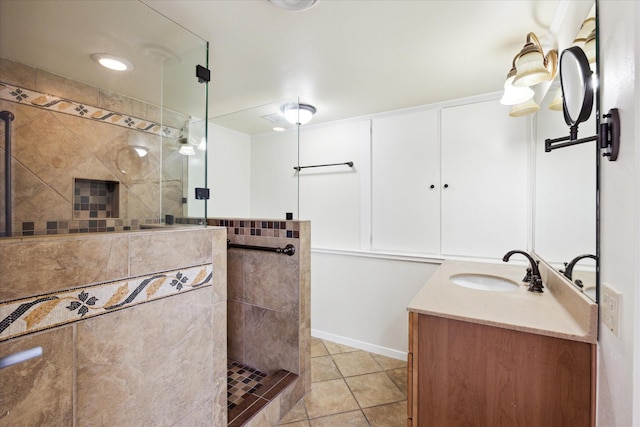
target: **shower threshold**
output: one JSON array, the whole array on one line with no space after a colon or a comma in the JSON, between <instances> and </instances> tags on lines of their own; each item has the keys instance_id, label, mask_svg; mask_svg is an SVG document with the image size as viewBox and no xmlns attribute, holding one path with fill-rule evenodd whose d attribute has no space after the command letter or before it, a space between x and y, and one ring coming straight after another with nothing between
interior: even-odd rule
<instances>
[{"instance_id":1,"label":"shower threshold","mask_svg":"<svg viewBox=\"0 0 640 427\"><path fill-rule=\"evenodd\" d=\"M281 370L270 376L255 369L228 359L228 380L227 385L228 407L228 427L242 427L268 405L276 397L299 377L287 371Z\"/></svg>"}]
</instances>

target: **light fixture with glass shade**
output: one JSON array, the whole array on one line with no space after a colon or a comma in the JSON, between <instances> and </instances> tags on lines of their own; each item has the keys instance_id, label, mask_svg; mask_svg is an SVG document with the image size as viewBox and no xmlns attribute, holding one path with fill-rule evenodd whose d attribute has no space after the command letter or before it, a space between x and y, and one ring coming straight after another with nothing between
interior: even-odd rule
<instances>
[{"instance_id":1,"label":"light fixture with glass shade","mask_svg":"<svg viewBox=\"0 0 640 427\"><path fill-rule=\"evenodd\" d=\"M289 123L299 125L303 125L309 122L315 114L317 110L314 106L308 104L294 103L289 103L281 106L280 109L285 118Z\"/></svg>"},{"instance_id":2,"label":"light fixture with glass shade","mask_svg":"<svg viewBox=\"0 0 640 427\"><path fill-rule=\"evenodd\" d=\"M527 86L528 87L533 86L545 81L550 81L554 79L557 71L558 54L556 50L550 50L545 56L541 45L536 35L532 32L527 35L526 43L519 54L516 56L515 63L517 72L512 84L517 87Z\"/></svg>"},{"instance_id":3,"label":"light fixture with glass shade","mask_svg":"<svg viewBox=\"0 0 640 427\"><path fill-rule=\"evenodd\" d=\"M530 87L517 87L512 84L516 74L515 59L514 57L514 63L507 76L507 78L504 84L504 93L500 101L501 104L506 105L513 105L520 104L532 98L535 93Z\"/></svg>"},{"instance_id":4,"label":"light fixture with glass shade","mask_svg":"<svg viewBox=\"0 0 640 427\"><path fill-rule=\"evenodd\" d=\"M190 144L186 138L181 138L179 142L180 142L181 146L179 150L179 154L188 156L195 155L195 151L193 145Z\"/></svg>"},{"instance_id":5,"label":"light fixture with glass shade","mask_svg":"<svg viewBox=\"0 0 640 427\"><path fill-rule=\"evenodd\" d=\"M540 108L538 104L532 98L524 102L513 106L508 116L515 117L519 117L537 112Z\"/></svg>"}]
</instances>

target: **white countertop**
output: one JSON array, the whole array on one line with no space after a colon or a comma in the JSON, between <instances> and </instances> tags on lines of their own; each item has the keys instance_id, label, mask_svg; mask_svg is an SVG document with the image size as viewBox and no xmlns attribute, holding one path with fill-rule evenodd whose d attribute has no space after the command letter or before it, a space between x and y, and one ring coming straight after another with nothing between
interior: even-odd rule
<instances>
[{"instance_id":1,"label":"white countertop","mask_svg":"<svg viewBox=\"0 0 640 427\"><path fill-rule=\"evenodd\" d=\"M533 333L560 338L591 343L597 343L597 305L583 295L569 283L559 278L557 274L541 264L540 268L545 286L543 294L528 292L528 283L521 282L526 270L525 266L505 263L501 264L450 261L445 261L415 296L407 307L408 311ZM501 277L519 284L515 290L501 292L471 289L454 284L449 279L452 275L465 273L482 274Z\"/></svg>"}]
</instances>

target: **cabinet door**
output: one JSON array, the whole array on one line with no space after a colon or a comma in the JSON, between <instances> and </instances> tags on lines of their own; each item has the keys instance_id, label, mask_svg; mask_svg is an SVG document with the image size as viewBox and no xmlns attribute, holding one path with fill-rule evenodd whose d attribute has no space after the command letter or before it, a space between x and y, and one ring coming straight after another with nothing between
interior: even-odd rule
<instances>
[{"instance_id":1,"label":"cabinet door","mask_svg":"<svg viewBox=\"0 0 640 427\"><path fill-rule=\"evenodd\" d=\"M513 118L508 115L509 110L496 100L445 108L441 111L442 195L442 254L484 257L502 257L508 250L527 247L527 161L529 126L529 118Z\"/></svg>"},{"instance_id":2,"label":"cabinet door","mask_svg":"<svg viewBox=\"0 0 640 427\"><path fill-rule=\"evenodd\" d=\"M437 254L439 250L439 210L440 194L438 190L440 169L438 129L438 110L433 109L374 119L372 125L372 250L424 254Z\"/></svg>"}]
</instances>

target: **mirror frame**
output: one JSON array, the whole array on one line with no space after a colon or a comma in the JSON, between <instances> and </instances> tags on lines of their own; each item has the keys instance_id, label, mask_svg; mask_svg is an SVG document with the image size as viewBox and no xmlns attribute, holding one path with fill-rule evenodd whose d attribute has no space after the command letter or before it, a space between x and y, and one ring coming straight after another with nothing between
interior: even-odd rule
<instances>
[{"instance_id":1,"label":"mirror frame","mask_svg":"<svg viewBox=\"0 0 640 427\"><path fill-rule=\"evenodd\" d=\"M589 119L593 106L594 98L593 81L592 79L593 73L590 68L588 60L585 53L580 47L573 46L564 50L561 55L560 62L560 78L563 96L563 110L565 121L569 126L573 127ZM572 97L575 92L581 104L577 117L573 117L573 110L576 106L567 107L567 97Z\"/></svg>"}]
</instances>

